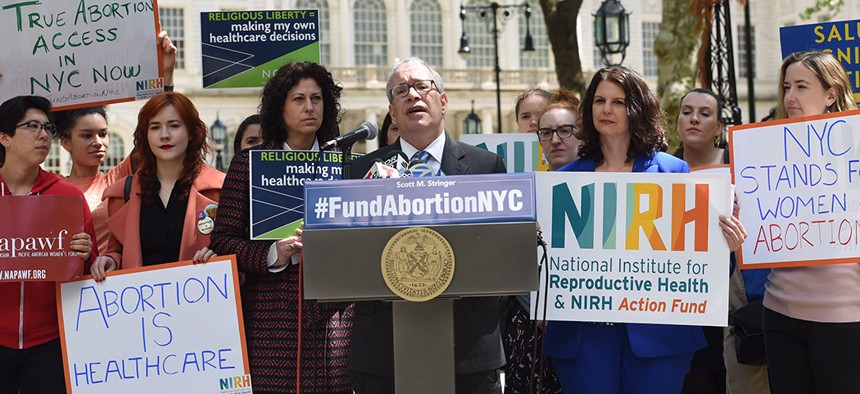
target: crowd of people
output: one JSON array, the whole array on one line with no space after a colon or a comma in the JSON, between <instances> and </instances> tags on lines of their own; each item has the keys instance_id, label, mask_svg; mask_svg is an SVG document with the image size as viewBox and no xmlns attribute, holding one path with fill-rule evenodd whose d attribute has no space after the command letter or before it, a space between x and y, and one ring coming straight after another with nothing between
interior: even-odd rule
<instances>
[{"instance_id":1,"label":"crowd of people","mask_svg":"<svg viewBox=\"0 0 860 394\"><path fill-rule=\"evenodd\" d=\"M47 98L21 95L0 104L0 196L71 195L81 198L85 229L71 240L78 275L89 274L97 281L109 281L112 271L186 260L203 263L217 255L235 254L242 278L241 299L251 376L255 393L394 393L394 361L391 302L321 303L303 299L300 278L303 246L302 229L279 241L250 240L249 149L320 151L320 145L339 135L342 88L323 65L296 61L282 66L262 90L259 113L244 119L235 135L235 155L226 174L207 165L207 129L190 98L170 89L149 99L139 111L132 154L115 167L101 171L109 147L107 114L103 106L53 112ZM849 264L739 271L734 254L725 257L730 263L730 310L762 315L766 362L750 363L736 353L735 327L717 328L677 325L591 322L530 321L528 296L464 298L454 301L455 383L457 393L506 393L761 393L860 392L860 296L854 291L860 283L860 264ZM678 173L729 162L729 147L723 140L720 97L706 89L693 89L682 98L676 125L683 145L674 155L668 154L664 115L652 90L635 70L620 66L598 69L581 97L563 88L551 93L537 88L524 91L515 102L516 123L520 133L535 133L550 171ZM396 151L421 159L438 175L506 173L505 162L494 153L456 141L445 129L448 98L440 72L420 58L406 58L395 63L385 88L389 105L380 136L380 148L354 160L352 176L359 179L376 160ZM0 392L53 393L66 391L53 282L0 282ZM845 70L831 54L801 51L786 58L781 68L776 119L795 118L857 108ZM64 178L41 169L55 137L72 158L71 173ZM734 252L749 235L735 214L721 217L719 225L729 249ZM157 41L164 53L166 85L171 86L175 48L163 32Z\"/></svg>"}]
</instances>

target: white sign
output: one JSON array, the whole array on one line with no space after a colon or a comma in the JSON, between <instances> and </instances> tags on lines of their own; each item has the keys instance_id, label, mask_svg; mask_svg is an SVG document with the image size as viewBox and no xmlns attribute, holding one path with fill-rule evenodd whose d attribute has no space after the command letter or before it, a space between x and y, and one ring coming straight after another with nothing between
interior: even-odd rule
<instances>
[{"instance_id":1,"label":"white sign","mask_svg":"<svg viewBox=\"0 0 860 394\"><path fill-rule=\"evenodd\" d=\"M5 0L0 3L0 36L4 37L0 50L0 102L19 95L36 95L48 98L56 109L70 108L79 106L145 99L164 90L159 61L160 50L156 45L156 6L153 0L118 2L110 0L57 0L23 1Z\"/></svg>"},{"instance_id":2,"label":"white sign","mask_svg":"<svg viewBox=\"0 0 860 394\"><path fill-rule=\"evenodd\" d=\"M245 342L235 256L218 256L206 264L176 263L119 271L111 274L100 284L90 279L59 284L58 298L60 326L66 370L67 392L76 393L251 393L251 387Z\"/></svg>"},{"instance_id":3,"label":"white sign","mask_svg":"<svg viewBox=\"0 0 860 394\"><path fill-rule=\"evenodd\" d=\"M548 249L547 263L540 275L541 295L532 294L532 318L550 320L726 326L728 313L729 249L719 225L719 216L731 214L731 188L728 174L691 174L539 172L536 176L538 218Z\"/></svg>"},{"instance_id":4,"label":"white sign","mask_svg":"<svg viewBox=\"0 0 860 394\"><path fill-rule=\"evenodd\" d=\"M741 220L750 234L738 253L741 268L787 267L793 266L860 262L860 110L740 126L730 128L733 179L736 184Z\"/></svg>"},{"instance_id":5,"label":"white sign","mask_svg":"<svg viewBox=\"0 0 860 394\"><path fill-rule=\"evenodd\" d=\"M508 173L547 171L548 165L543 156L543 152L536 133L506 133L502 134L463 134L460 138L461 142L481 148L497 154L505 161L506 168Z\"/></svg>"}]
</instances>

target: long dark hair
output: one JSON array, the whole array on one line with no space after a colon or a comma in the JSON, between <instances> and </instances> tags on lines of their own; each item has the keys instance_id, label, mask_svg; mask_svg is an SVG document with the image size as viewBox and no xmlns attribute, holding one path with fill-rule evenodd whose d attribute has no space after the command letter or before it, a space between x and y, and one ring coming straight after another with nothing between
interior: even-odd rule
<instances>
[{"instance_id":1,"label":"long dark hair","mask_svg":"<svg viewBox=\"0 0 860 394\"><path fill-rule=\"evenodd\" d=\"M207 141L207 127L201 119L195 106L186 96L176 92L165 92L153 96L141 109L138 116L138 122L134 132L134 143L140 159L140 165L137 173L142 189L142 200L146 203L151 203L157 200L159 188L159 182L156 175L157 161L147 139L148 130L151 119L168 106L173 106L187 129L189 136L189 142L183 162L183 170L174 188L178 188L180 200L187 200L191 185L204 166L204 157L211 151Z\"/></svg>"},{"instance_id":2,"label":"long dark hair","mask_svg":"<svg viewBox=\"0 0 860 394\"><path fill-rule=\"evenodd\" d=\"M246 129L251 125L257 124L261 124L261 117L259 114L255 114L249 116L243 120L239 126L233 142L234 148L234 154L241 152L241 145Z\"/></svg>"},{"instance_id":3,"label":"long dark hair","mask_svg":"<svg viewBox=\"0 0 860 394\"><path fill-rule=\"evenodd\" d=\"M321 144L340 135L338 125L341 119L341 107L339 101L342 88L334 81L330 72L324 67L318 64L309 62L294 62L283 65L264 87L259 111L262 119L262 138L267 143L275 143L281 146L287 139L287 131L283 116L284 103L290 90L303 79L312 78L321 88L324 106L323 117L320 128L316 133L317 139Z\"/></svg>"},{"instance_id":4,"label":"long dark hair","mask_svg":"<svg viewBox=\"0 0 860 394\"><path fill-rule=\"evenodd\" d=\"M49 120L52 119L51 114L51 104L49 100L40 96L18 96L7 100L0 105L0 133L5 134L11 137L15 135L18 122L24 117L29 109L36 109L45 113ZM5 148L0 144L0 164L5 163Z\"/></svg>"},{"instance_id":5,"label":"long dark hair","mask_svg":"<svg viewBox=\"0 0 860 394\"><path fill-rule=\"evenodd\" d=\"M608 81L619 85L625 93L625 102L628 119L628 124L631 141L627 154L628 161L632 161L639 155L651 156L658 151L664 151L668 148L663 121L664 115L659 106L659 102L642 77L635 71L623 66L617 66L609 68L602 68L592 78L581 105L582 127L577 136L583 143L579 150L579 157L593 160L597 166L602 164L605 158L601 149L600 135L594 126L593 105L597 88L601 82Z\"/></svg>"}]
</instances>

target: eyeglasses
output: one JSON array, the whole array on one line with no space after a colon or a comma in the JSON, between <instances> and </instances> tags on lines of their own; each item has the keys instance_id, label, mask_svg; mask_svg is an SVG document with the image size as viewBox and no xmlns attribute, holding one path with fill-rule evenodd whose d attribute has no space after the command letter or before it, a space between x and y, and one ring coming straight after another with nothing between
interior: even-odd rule
<instances>
[{"instance_id":1,"label":"eyeglasses","mask_svg":"<svg viewBox=\"0 0 860 394\"><path fill-rule=\"evenodd\" d=\"M393 87L389 92L392 98L402 98L407 96L410 89L414 88L416 92L420 95L424 95L433 90L439 91L439 89L437 88L434 80L419 80L411 84L400 84Z\"/></svg>"},{"instance_id":2,"label":"eyeglasses","mask_svg":"<svg viewBox=\"0 0 860 394\"><path fill-rule=\"evenodd\" d=\"M555 129L551 128L541 128L537 130L537 133L539 140L546 141L552 139L554 133L558 135L561 138L570 138L576 130L573 125L562 125Z\"/></svg>"},{"instance_id":3,"label":"eyeglasses","mask_svg":"<svg viewBox=\"0 0 860 394\"><path fill-rule=\"evenodd\" d=\"M26 127L27 130L33 134L39 134L41 130L45 130L48 135L52 137L55 137L57 133L56 126L52 123L48 122L44 123L34 120L29 120L21 124L16 125L16 128Z\"/></svg>"}]
</instances>

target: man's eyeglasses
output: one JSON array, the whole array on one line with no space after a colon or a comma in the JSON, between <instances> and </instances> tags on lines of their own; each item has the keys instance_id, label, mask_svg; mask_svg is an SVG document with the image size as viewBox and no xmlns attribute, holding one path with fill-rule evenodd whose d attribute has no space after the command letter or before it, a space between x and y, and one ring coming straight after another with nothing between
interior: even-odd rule
<instances>
[{"instance_id":1,"label":"man's eyeglasses","mask_svg":"<svg viewBox=\"0 0 860 394\"><path fill-rule=\"evenodd\" d=\"M48 122L44 123L34 120L29 120L29 121L16 125L16 128L24 127L33 134L39 134L41 130L45 130L48 135L52 137L56 137L57 131L56 126L52 123Z\"/></svg>"},{"instance_id":2,"label":"man's eyeglasses","mask_svg":"<svg viewBox=\"0 0 860 394\"><path fill-rule=\"evenodd\" d=\"M574 125L562 125L555 129L551 128L541 128L537 130L537 133L539 140L546 141L552 139L554 133L558 135L561 138L570 138L576 130Z\"/></svg>"},{"instance_id":3,"label":"man's eyeglasses","mask_svg":"<svg viewBox=\"0 0 860 394\"><path fill-rule=\"evenodd\" d=\"M423 96L432 90L439 91L436 85L434 80L419 80L411 84L400 84L393 87L389 92L392 98L402 98L407 96L410 89L414 88L416 92Z\"/></svg>"}]
</instances>

